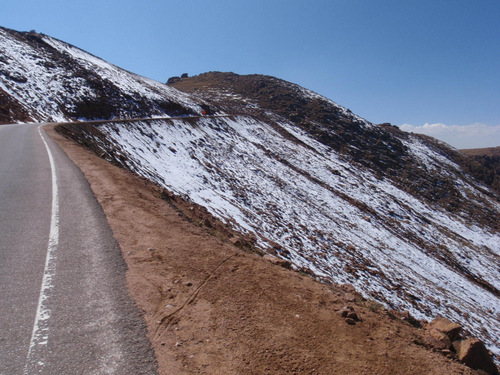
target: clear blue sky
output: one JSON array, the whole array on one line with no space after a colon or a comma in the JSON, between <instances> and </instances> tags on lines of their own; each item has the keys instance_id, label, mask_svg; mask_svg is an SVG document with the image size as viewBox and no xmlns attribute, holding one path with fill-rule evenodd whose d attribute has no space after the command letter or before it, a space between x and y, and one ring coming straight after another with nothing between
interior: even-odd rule
<instances>
[{"instance_id":1,"label":"clear blue sky","mask_svg":"<svg viewBox=\"0 0 500 375\"><path fill-rule=\"evenodd\" d=\"M241 74L259 73L271 75L294 82L328 97L374 123L390 122L410 130L433 132L458 147L500 146L500 0L256 0L144 0L140 1L96 0L79 1L57 0L0 0L0 25L22 31L34 29L73 44L128 70L164 82L171 76L187 73L193 75L213 70L230 71ZM445 138L448 133L465 139L466 145ZM482 137L482 145L474 144L474 136Z\"/></svg>"}]
</instances>

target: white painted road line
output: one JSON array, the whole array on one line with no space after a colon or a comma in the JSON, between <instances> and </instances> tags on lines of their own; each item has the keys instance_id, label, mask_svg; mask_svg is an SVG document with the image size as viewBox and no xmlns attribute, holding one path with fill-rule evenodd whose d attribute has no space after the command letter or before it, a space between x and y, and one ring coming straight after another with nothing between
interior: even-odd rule
<instances>
[{"instance_id":1,"label":"white painted road line","mask_svg":"<svg viewBox=\"0 0 500 375\"><path fill-rule=\"evenodd\" d=\"M54 375L91 374L96 375L157 374L157 364L141 313L128 293L126 281L127 267L104 213L82 172L50 138L47 128L35 125L0 126L0 350L0 375Z\"/></svg>"},{"instance_id":2,"label":"white painted road line","mask_svg":"<svg viewBox=\"0 0 500 375\"><path fill-rule=\"evenodd\" d=\"M24 371L25 375L35 374L40 372L44 365L44 354L49 338L49 323L51 312L48 306L48 302L54 279L56 270L56 251L58 247L59 237L59 198L56 168L52 153L39 126L38 131L47 151L51 167L52 187L51 224L45 264L35 319Z\"/></svg>"}]
</instances>

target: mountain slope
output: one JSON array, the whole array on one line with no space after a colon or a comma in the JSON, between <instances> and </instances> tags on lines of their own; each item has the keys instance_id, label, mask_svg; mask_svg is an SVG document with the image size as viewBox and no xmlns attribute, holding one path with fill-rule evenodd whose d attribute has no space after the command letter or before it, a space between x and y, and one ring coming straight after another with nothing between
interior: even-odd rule
<instances>
[{"instance_id":1,"label":"mountain slope","mask_svg":"<svg viewBox=\"0 0 500 375\"><path fill-rule=\"evenodd\" d=\"M499 354L500 282L499 278L500 250L500 196L464 171L460 152L428 137L405 133L388 124L376 125L357 116L330 100L292 83L265 76L242 76L226 73L211 73L179 80L174 86L189 93L129 73L64 42L37 33L20 33L0 28L0 113L2 122L47 121L178 116L170 119L149 119L63 126L62 131L104 157L207 209L214 216L249 237L263 250L289 260L294 267L329 282L353 284L363 294L394 308L409 310L415 317L430 319L440 314L462 324ZM182 116L200 114L203 110L211 116Z\"/></svg>"},{"instance_id":2,"label":"mountain slope","mask_svg":"<svg viewBox=\"0 0 500 375\"><path fill-rule=\"evenodd\" d=\"M108 163L67 139L56 134L56 139L85 174L105 212L122 250L128 266L128 283L132 294L144 312L151 339L156 351L161 374L369 374L432 375L451 374L474 375L474 371L422 345L426 330L418 329L399 319L372 301L364 301L351 287L319 283L305 275L274 265L266 259L239 249L221 229L218 222L208 217L202 208L163 191L149 182ZM349 325L339 312L347 305L353 308L361 321Z\"/></svg>"},{"instance_id":3,"label":"mountain slope","mask_svg":"<svg viewBox=\"0 0 500 375\"><path fill-rule=\"evenodd\" d=\"M178 115L202 113L202 103L170 87L123 70L71 45L42 34L19 32L0 27L0 118L0 123L66 121L72 119L91 119L136 118L155 116Z\"/></svg>"},{"instance_id":4,"label":"mountain slope","mask_svg":"<svg viewBox=\"0 0 500 375\"><path fill-rule=\"evenodd\" d=\"M299 269L310 270L324 280L352 284L365 295L382 302L387 306L408 310L419 318L431 318L437 315L443 315L464 325L498 352L495 342L500 333L497 324L500 311L498 274L500 234L495 230L482 227L473 218L451 213L443 208L417 198L394 185L390 179L383 178L322 144L294 125L283 123L279 132L270 124L249 116L216 118L180 119L101 124L73 136L81 140L91 138L99 154L207 208L214 215L237 229L252 234L260 247L288 259ZM414 162L431 170L439 170L449 176L458 167L451 161L430 149L417 138L409 137L406 145L414 155ZM500 205L469 183L460 182L463 201L476 195L477 202L488 202L485 208L499 216ZM292 142L282 134L284 130L301 142ZM80 131L68 126L67 131Z\"/></svg>"},{"instance_id":5,"label":"mountain slope","mask_svg":"<svg viewBox=\"0 0 500 375\"><path fill-rule=\"evenodd\" d=\"M400 188L420 199L424 198L430 204L437 204L449 211L465 216L481 217L481 223L498 229L498 221L494 211L485 210L488 204L484 201L477 203L473 199L467 206L463 205L459 181L464 181L487 194L491 194L467 175L466 170L470 171L462 154L441 142L426 136L415 134L410 135L389 124L375 125L353 114L347 109L330 100L297 85L272 77L257 75L244 76L231 73L212 72L193 77L188 77L178 80L172 86L195 95L219 106L228 113L248 114L259 118L271 124L276 124L275 128L280 132L280 122L292 123L317 141L348 157L353 162L371 170L378 176L389 179ZM414 160L419 158L407 144L414 141L422 144L424 149L430 149L431 155L437 155L456 164L452 174L440 173L440 168L428 168L424 160ZM441 162L436 158L436 166ZM479 172L475 177L482 177ZM483 184L488 180L481 180Z\"/></svg>"}]
</instances>

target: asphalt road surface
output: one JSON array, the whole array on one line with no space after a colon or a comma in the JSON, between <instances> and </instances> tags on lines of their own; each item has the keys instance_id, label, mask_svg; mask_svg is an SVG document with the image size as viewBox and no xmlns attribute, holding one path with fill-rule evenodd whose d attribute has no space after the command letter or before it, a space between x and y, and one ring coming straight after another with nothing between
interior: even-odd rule
<instances>
[{"instance_id":1,"label":"asphalt road surface","mask_svg":"<svg viewBox=\"0 0 500 375\"><path fill-rule=\"evenodd\" d=\"M81 172L37 125L0 125L0 375L67 374L157 374L156 363L140 313L128 294L125 283L125 264L102 211Z\"/></svg>"}]
</instances>

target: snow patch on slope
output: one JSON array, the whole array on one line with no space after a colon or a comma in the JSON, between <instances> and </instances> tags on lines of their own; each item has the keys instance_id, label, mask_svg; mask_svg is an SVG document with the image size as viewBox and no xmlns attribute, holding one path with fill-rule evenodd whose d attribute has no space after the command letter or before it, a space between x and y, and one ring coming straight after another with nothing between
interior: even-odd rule
<instances>
[{"instance_id":1,"label":"snow patch on slope","mask_svg":"<svg viewBox=\"0 0 500 375\"><path fill-rule=\"evenodd\" d=\"M52 120L57 121L64 121L68 119L61 113L60 106L65 104L58 100L58 93L62 91L76 91L83 82L77 78L67 83L67 87L54 77L64 76L64 68L44 64L44 58L38 55L38 51L28 45L22 44L5 31L0 28L0 49L5 55L5 62L0 60L0 69L4 76L8 75L8 79L2 79L2 88L16 99L33 118L42 121ZM83 89L75 93L78 98L82 98L92 93L83 85ZM34 108L41 108L37 112ZM52 100L46 100L49 96Z\"/></svg>"},{"instance_id":2,"label":"snow patch on slope","mask_svg":"<svg viewBox=\"0 0 500 375\"><path fill-rule=\"evenodd\" d=\"M135 93L148 98L159 100L169 97L175 98L176 102L180 102L185 106L190 108L195 112L201 112L200 108L188 95L173 88L156 81L128 72L93 55L73 46L50 37L44 35L43 40L50 45L60 51L68 54L82 66L87 69L97 71L100 76L118 85L119 88L128 93Z\"/></svg>"},{"instance_id":3,"label":"snow patch on slope","mask_svg":"<svg viewBox=\"0 0 500 375\"><path fill-rule=\"evenodd\" d=\"M19 33L0 28L0 87L9 95L16 99L34 121L44 122L53 121L68 121L79 105L94 101L114 100L116 108L115 116L128 116L132 115L120 110L127 107L129 100L137 101L138 111L142 111L151 116L168 116L161 104L169 102L174 103L193 113L202 113L200 102L171 87L126 71L75 47L53 38L44 35ZM113 92L108 92L111 87Z\"/></svg>"}]
</instances>

